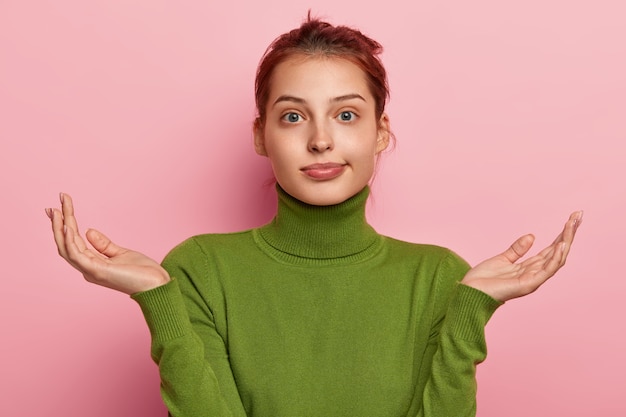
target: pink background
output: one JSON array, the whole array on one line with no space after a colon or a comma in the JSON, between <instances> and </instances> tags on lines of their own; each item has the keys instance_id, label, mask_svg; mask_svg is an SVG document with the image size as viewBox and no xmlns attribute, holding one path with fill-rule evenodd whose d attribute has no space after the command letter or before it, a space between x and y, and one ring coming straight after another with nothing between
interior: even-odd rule
<instances>
[{"instance_id":1,"label":"pink background","mask_svg":"<svg viewBox=\"0 0 626 417\"><path fill-rule=\"evenodd\" d=\"M398 145L384 157L375 184L368 217L379 232L407 240L449 246L473 263L504 250L518 235L533 231L541 248L552 240L571 211L585 209L585 219L568 263L555 279L529 298L508 302L488 324L489 358L479 369L479 417L626 415L626 365L624 247L626 200L626 49L625 8L620 0L573 1L569 0L410 2L393 0L382 2L272 0L246 3L202 1L4 0L0 2L0 153L2 282L0 292L0 402L3 416L165 416L159 396L157 370L149 356L149 335L137 305L126 296L88 284L56 255L44 207L58 205L57 193L64 190L74 196L81 225L99 228L118 242L158 258L183 239L195 233L234 231L259 225L271 219L275 204L267 162L253 153L250 129L253 116L253 81L256 65L267 44L277 35L298 25L309 7L332 22L356 26L385 45L384 60L389 72L393 98L388 108Z\"/></svg>"}]
</instances>

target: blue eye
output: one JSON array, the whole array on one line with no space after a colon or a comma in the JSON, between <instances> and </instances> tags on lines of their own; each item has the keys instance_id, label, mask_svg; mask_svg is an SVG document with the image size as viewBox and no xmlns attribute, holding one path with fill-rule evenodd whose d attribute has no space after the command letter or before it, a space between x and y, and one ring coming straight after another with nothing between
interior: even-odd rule
<instances>
[{"instance_id":1,"label":"blue eye","mask_svg":"<svg viewBox=\"0 0 626 417\"><path fill-rule=\"evenodd\" d=\"M348 122L353 120L356 116L353 112L349 111L344 111L340 113L338 117L342 121Z\"/></svg>"},{"instance_id":2,"label":"blue eye","mask_svg":"<svg viewBox=\"0 0 626 417\"><path fill-rule=\"evenodd\" d=\"M296 113L291 112L286 114L281 118L286 121L290 123L296 123L300 121L301 120L301 116L300 115Z\"/></svg>"}]
</instances>

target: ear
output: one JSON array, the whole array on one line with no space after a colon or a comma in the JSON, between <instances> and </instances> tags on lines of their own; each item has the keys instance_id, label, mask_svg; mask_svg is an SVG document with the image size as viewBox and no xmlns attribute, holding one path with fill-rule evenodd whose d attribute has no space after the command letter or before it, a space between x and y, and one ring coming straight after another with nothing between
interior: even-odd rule
<instances>
[{"instance_id":1,"label":"ear","mask_svg":"<svg viewBox=\"0 0 626 417\"><path fill-rule=\"evenodd\" d=\"M259 117L257 117L254 122L253 126L254 144L255 150L257 154L263 156L268 156L265 148L264 139L264 131L262 123Z\"/></svg>"},{"instance_id":2,"label":"ear","mask_svg":"<svg viewBox=\"0 0 626 417\"><path fill-rule=\"evenodd\" d=\"M388 115L385 113L383 113L380 118L378 125L378 133L376 151L376 155L383 151L388 147L390 140L391 133L390 128L390 123Z\"/></svg>"}]
</instances>

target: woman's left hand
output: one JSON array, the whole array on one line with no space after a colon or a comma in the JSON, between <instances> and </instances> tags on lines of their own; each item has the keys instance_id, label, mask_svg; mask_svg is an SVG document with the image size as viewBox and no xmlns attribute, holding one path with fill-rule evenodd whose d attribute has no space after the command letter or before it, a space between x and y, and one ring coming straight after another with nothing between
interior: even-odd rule
<instances>
[{"instance_id":1,"label":"woman's left hand","mask_svg":"<svg viewBox=\"0 0 626 417\"><path fill-rule=\"evenodd\" d=\"M516 264L516 262L528 252L534 241L534 236L530 234L519 238L504 252L477 265L468 272L461 282L466 285L473 287L502 302L532 293L550 278L564 265L577 229L582 221L583 212L579 211L571 214L563 230L551 244L536 255Z\"/></svg>"}]
</instances>

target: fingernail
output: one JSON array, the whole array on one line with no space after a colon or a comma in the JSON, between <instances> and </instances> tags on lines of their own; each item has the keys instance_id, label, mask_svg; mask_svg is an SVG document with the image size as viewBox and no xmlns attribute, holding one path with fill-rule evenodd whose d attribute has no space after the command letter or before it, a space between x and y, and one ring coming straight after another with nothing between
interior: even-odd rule
<instances>
[{"instance_id":1,"label":"fingernail","mask_svg":"<svg viewBox=\"0 0 626 417\"><path fill-rule=\"evenodd\" d=\"M51 208L46 208L45 210L46 214L49 218L50 219L52 220L53 218L53 212Z\"/></svg>"},{"instance_id":2,"label":"fingernail","mask_svg":"<svg viewBox=\"0 0 626 417\"><path fill-rule=\"evenodd\" d=\"M581 210L579 215L575 222L575 226L577 227L582 223L583 217L584 212Z\"/></svg>"},{"instance_id":3,"label":"fingernail","mask_svg":"<svg viewBox=\"0 0 626 417\"><path fill-rule=\"evenodd\" d=\"M64 202L64 194L62 192L59 194L59 198L62 205Z\"/></svg>"}]
</instances>

